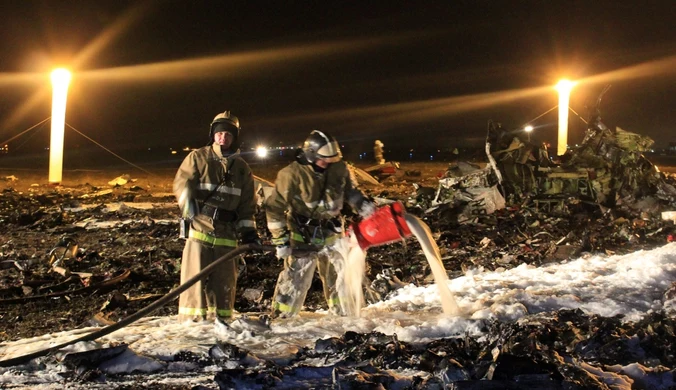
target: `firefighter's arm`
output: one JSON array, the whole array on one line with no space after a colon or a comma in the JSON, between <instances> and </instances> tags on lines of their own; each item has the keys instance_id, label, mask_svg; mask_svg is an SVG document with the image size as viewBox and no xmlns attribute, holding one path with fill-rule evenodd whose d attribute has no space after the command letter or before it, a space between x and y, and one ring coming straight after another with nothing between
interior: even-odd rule
<instances>
[{"instance_id":1,"label":"firefighter's arm","mask_svg":"<svg viewBox=\"0 0 676 390\"><path fill-rule=\"evenodd\" d=\"M284 245L289 243L289 233L286 218L286 214L290 201L294 195L294 181L293 176L289 169L286 168L279 171L275 184L275 191L266 199L265 204L267 223L268 228L272 235L272 243L276 245Z\"/></svg>"},{"instance_id":2,"label":"firefighter's arm","mask_svg":"<svg viewBox=\"0 0 676 390\"><path fill-rule=\"evenodd\" d=\"M197 214L198 210L197 203L194 197L195 196L199 180L199 174L195 156L195 152L191 152L183 161L178 170L175 176L173 184L173 192L177 200L183 218L191 219Z\"/></svg>"},{"instance_id":3,"label":"firefighter's arm","mask_svg":"<svg viewBox=\"0 0 676 390\"><path fill-rule=\"evenodd\" d=\"M355 185L349 172L347 174L345 190L345 198L354 211L362 218L368 218L376 209L375 203L360 190Z\"/></svg>"},{"instance_id":4,"label":"firefighter's arm","mask_svg":"<svg viewBox=\"0 0 676 390\"><path fill-rule=\"evenodd\" d=\"M255 216L256 202L256 198L253 175L250 168L247 164L242 164L244 167L244 173L242 177L240 201L237 210L238 217L237 226L237 230L242 243L257 243L259 239L256 229Z\"/></svg>"}]
</instances>

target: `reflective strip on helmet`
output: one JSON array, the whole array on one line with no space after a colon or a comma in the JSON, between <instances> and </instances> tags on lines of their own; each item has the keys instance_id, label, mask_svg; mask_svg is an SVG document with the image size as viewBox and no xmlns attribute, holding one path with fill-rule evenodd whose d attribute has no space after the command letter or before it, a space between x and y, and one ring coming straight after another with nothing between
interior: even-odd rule
<instances>
[{"instance_id":1,"label":"reflective strip on helmet","mask_svg":"<svg viewBox=\"0 0 676 390\"><path fill-rule=\"evenodd\" d=\"M191 229L189 233L189 237L209 244L213 246L222 246L235 247L237 246L237 242L231 239L214 237L201 232L196 231Z\"/></svg>"},{"instance_id":2,"label":"reflective strip on helmet","mask_svg":"<svg viewBox=\"0 0 676 390\"><path fill-rule=\"evenodd\" d=\"M286 222L278 222L274 221L276 222L269 222L267 223L268 229L272 230L273 229L281 229L286 227Z\"/></svg>"},{"instance_id":3,"label":"reflective strip on helmet","mask_svg":"<svg viewBox=\"0 0 676 390\"><path fill-rule=\"evenodd\" d=\"M250 227L255 228L256 226L255 221L253 220L240 220L237 224L236 226L239 227Z\"/></svg>"},{"instance_id":4,"label":"reflective strip on helmet","mask_svg":"<svg viewBox=\"0 0 676 390\"><path fill-rule=\"evenodd\" d=\"M321 158L326 160L333 159L337 158L339 160L342 156L339 146L336 141L329 141L327 138L327 144L324 145L317 150L317 155Z\"/></svg>"},{"instance_id":5,"label":"reflective strip on helmet","mask_svg":"<svg viewBox=\"0 0 676 390\"><path fill-rule=\"evenodd\" d=\"M219 186L219 184L200 183L199 188L199 189L203 190L212 191L217 188L217 192L230 194L238 196L241 196L241 189L232 187L223 186Z\"/></svg>"}]
</instances>

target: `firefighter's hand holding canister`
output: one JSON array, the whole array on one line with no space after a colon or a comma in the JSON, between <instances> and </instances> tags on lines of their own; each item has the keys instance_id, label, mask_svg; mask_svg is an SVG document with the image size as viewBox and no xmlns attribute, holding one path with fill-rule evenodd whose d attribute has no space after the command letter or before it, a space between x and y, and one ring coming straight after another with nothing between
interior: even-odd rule
<instances>
[{"instance_id":1,"label":"firefighter's hand holding canister","mask_svg":"<svg viewBox=\"0 0 676 390\"><path fill-rule=\"evenodd\" d=\"M361 218L367 218L371 216L376 210L377 208L373 202L369 200L364 200L361 205L359 210L358 213Z\"/></svg>"}]
</instances>

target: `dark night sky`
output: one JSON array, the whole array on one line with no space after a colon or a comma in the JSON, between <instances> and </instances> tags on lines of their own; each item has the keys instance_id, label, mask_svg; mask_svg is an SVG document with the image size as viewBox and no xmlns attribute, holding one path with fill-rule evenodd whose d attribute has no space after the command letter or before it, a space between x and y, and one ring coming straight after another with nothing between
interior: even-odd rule
<instances>
[{"instance_id":1,"label":"dark night sky","mask_svg":"<svg viewBox=\"0 0 676 390\"><path fill-rule=\"evenodd\" d=\"M228 108L241 118L244 139L250 143L300 143L313 127L332 132L342 142L369 149L376 137L391 146L481 146L488 118L499 121L509 128L520 127L557 104L556 92L551 88L561 76L589 80L575 87L570 106L586 117L585 103L607 84L613 84L602 104L603 118L610 124L653 137L659 148L676 139L676 27L676 7L672 1L466 1L418 2L314 1L78 1L23 1L4 3L0 31L0 142L10 138L50 115L50 91L45 73L56 65L67 65L73 72L66 122L111 149L121 151L136 147L163 147L202 146L206 141L208 125L215 114ZM555 142L556 110L535 122L539 138ZM585 124L571 115L571 143L581 140ZM77 134L66 131L66 145L89 143ZM47 130L43 130L32 142L48 144ZM32 144L20 138L11 145Z\"/></svg>"}]
</instances>

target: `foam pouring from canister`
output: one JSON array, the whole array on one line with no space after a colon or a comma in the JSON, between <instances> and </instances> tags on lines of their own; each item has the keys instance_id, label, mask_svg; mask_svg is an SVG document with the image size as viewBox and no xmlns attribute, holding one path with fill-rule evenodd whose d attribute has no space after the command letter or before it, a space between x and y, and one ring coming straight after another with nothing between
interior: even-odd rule
<instances>
[{"instance_id":1,"label":"foam pouring from canister","mask_svg":"<svg viewBox=\"0 0 676 390\"><path fill-rule=\"evenodd\" d=\"M350 228L357 239L359 246L364 250L374 246L379 246L402 240L411 236L412 234L404 217L405 213L405 208L400 202L396 202L377 209L372 215L367 218L352 224Z\"/></svg>"}]
</instances>

